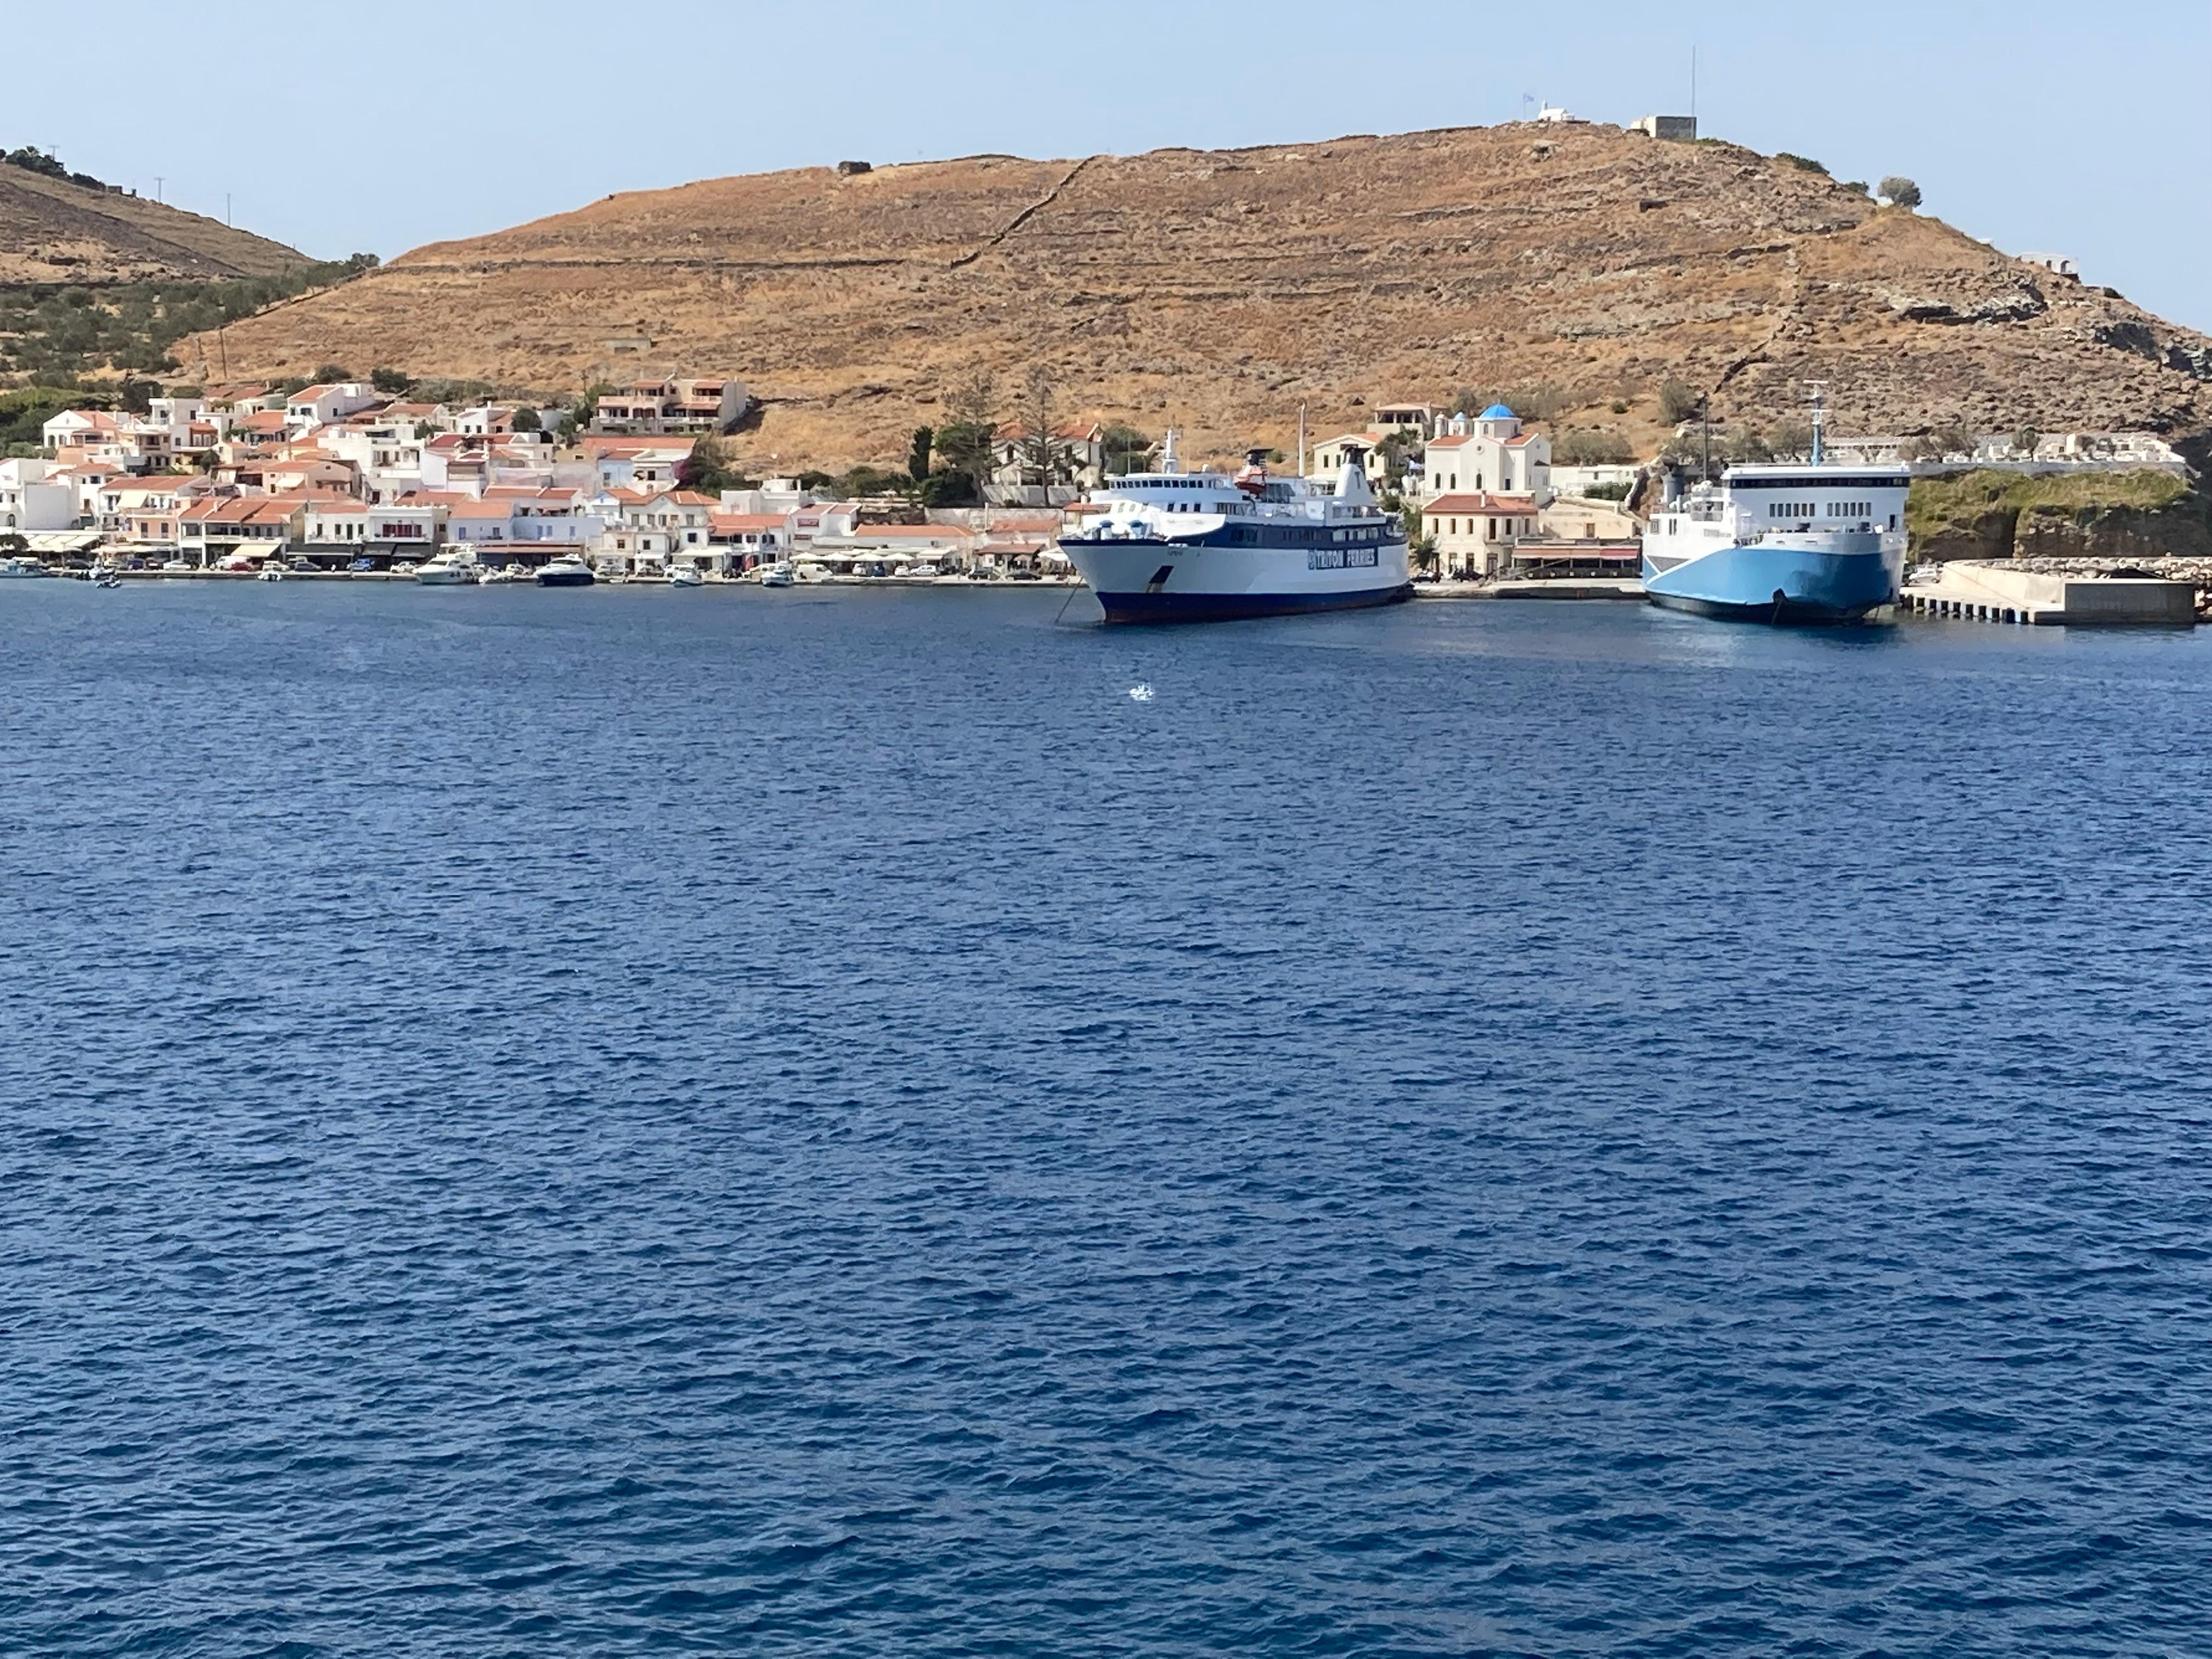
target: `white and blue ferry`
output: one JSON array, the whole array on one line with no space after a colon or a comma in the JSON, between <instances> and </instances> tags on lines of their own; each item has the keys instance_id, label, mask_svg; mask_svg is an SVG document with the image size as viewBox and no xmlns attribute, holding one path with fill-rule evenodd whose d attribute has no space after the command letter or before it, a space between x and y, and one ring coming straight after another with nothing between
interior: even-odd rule
<instances>
[{"instance_id":1,"label":"white and blue ferry","mask_svg":"<svg viewBox=\"0 0 2212 1659\"><path fill-rule=\"evenodd\" d=\"M1349 445L1334 487L1311 478L1269 477L1259 450L1237 474L1182 471L1170 432L1158 471L1115 478L1099 510L1060 543L1103 605L1108 623L1226 620L1387 605L1412 597L1407 535L1399 520L1382 509L1367 483L1361 451Z\"/></svg>"},{"instance_id":2,"label":"white and blue ferry","mask_svg":"<svg viewBox=\"0 0 2212 1659\"><path fill-rule=\"evenodd\" d=\"M1811 463L1731 465L1717 487L1705 483L1654 513L1644 540L1642 564L1646 595L1656 605L1709 616L1782 623L1829 623L1862 621L1899 599L1906 549L1905 515L1911 475L1905 467L1828 464L1824 456L1822 402L1815 396Z\"/></svg>"}]
</instances>

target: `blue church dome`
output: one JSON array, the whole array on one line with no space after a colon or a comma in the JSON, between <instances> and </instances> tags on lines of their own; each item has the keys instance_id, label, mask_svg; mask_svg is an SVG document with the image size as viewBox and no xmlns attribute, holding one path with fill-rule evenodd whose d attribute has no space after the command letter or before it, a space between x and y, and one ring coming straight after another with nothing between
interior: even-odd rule
<instances>
[{"instance_id":1,"label":"blue church dome","mask_svg":"<svg viewBox=\"0 0 2212 1659\"><path fill-rule=\"evenodd\" d=\"M1498 419L1517 419L1513 411L1502 403L1494 404L1485 410L1480 418L1486 420Z\"/></svg>"}]
</instances>

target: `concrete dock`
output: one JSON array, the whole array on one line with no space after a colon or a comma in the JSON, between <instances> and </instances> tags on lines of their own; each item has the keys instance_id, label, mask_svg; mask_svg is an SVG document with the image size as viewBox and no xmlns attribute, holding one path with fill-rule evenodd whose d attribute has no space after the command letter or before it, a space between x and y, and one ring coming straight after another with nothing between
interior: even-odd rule
<instances>
[{"instance_id":1,"label":"concrete dock","mask_svg":"<svg viewBox=\"0 0 2212 1659\"><path fill-rule=\"evenodd\" d=\"M2012 570L1988 564L1956 562L1943 564L1936 580L1914 583L1903 590L1900 608L1924 616L2030 625L2192 625L2197 620L2197 592L2191 582L2130 575L2063 575Z\"/></svg>"}]
</instances>

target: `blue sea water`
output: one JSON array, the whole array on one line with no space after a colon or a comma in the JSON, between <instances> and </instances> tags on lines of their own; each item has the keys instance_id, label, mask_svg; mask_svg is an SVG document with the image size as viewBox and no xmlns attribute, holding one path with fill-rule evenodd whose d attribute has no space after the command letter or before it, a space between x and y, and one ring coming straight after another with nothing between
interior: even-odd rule
<instances>
[{"instance_id":1,"label":"blue sea water","mask_svg":"<svg viewBox=\"0 0 2212 1659\"><path fill-rule=\"evenodd\" d=\"M1922 624L1840 633L1769 632L1620 605L1462 604L1170 633L1054 626L1059 594L0 584L0 1651L43 1655L2199 1655L2212 1648L2211 637Z\"/></svg>"}]
</instances>

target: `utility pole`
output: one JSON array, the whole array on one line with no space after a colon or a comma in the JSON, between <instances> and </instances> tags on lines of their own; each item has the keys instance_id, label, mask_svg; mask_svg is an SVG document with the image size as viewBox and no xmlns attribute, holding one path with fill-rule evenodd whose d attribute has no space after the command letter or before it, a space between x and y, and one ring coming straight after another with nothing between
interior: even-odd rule
<instances>
[{"instance_id":1,"label":"utility pole","mask_svg":"<svg viewBox=\"0 0 2212 1659\"><path fill-rule=\"evenodd\" d=\"M233 223L232 204L233 199L231 191L226 191L225 200L226 205L225 222L227 227L231 227Z\"/></svg>"},{"instance_id":2,"label":"utility pole","mask_svg":"<svg viewBox=\"0 0 2212 1659\"><path fill-rule=\"evenodd\" d=\"M165 178L161 175L156 175L156 200L160 203L162 199L162 192L165 183Z\"/></svg>"},{"instance_id":3,"label":"utility pole","mask_svg":"<svg viewBox=\"0 0 2212 1659\"><path fill-rule=\"evenodd\" d=\"M1307 406L1302 403L1299 411L1297 449L1297 474L1302 478L1306 476L1307 464Z\"/></svg>"},{"instance_id":4,"label":"utility pole","mask_svg":"<svg viewBox=\"0 0 2212 1659\"><path fill-rule=\"evenodd\" d=\"M1691 115L1694 123L1698 114L1698 46L1693 43L1692 49L1691 74Z\"/></svg>"}]
</instances>

